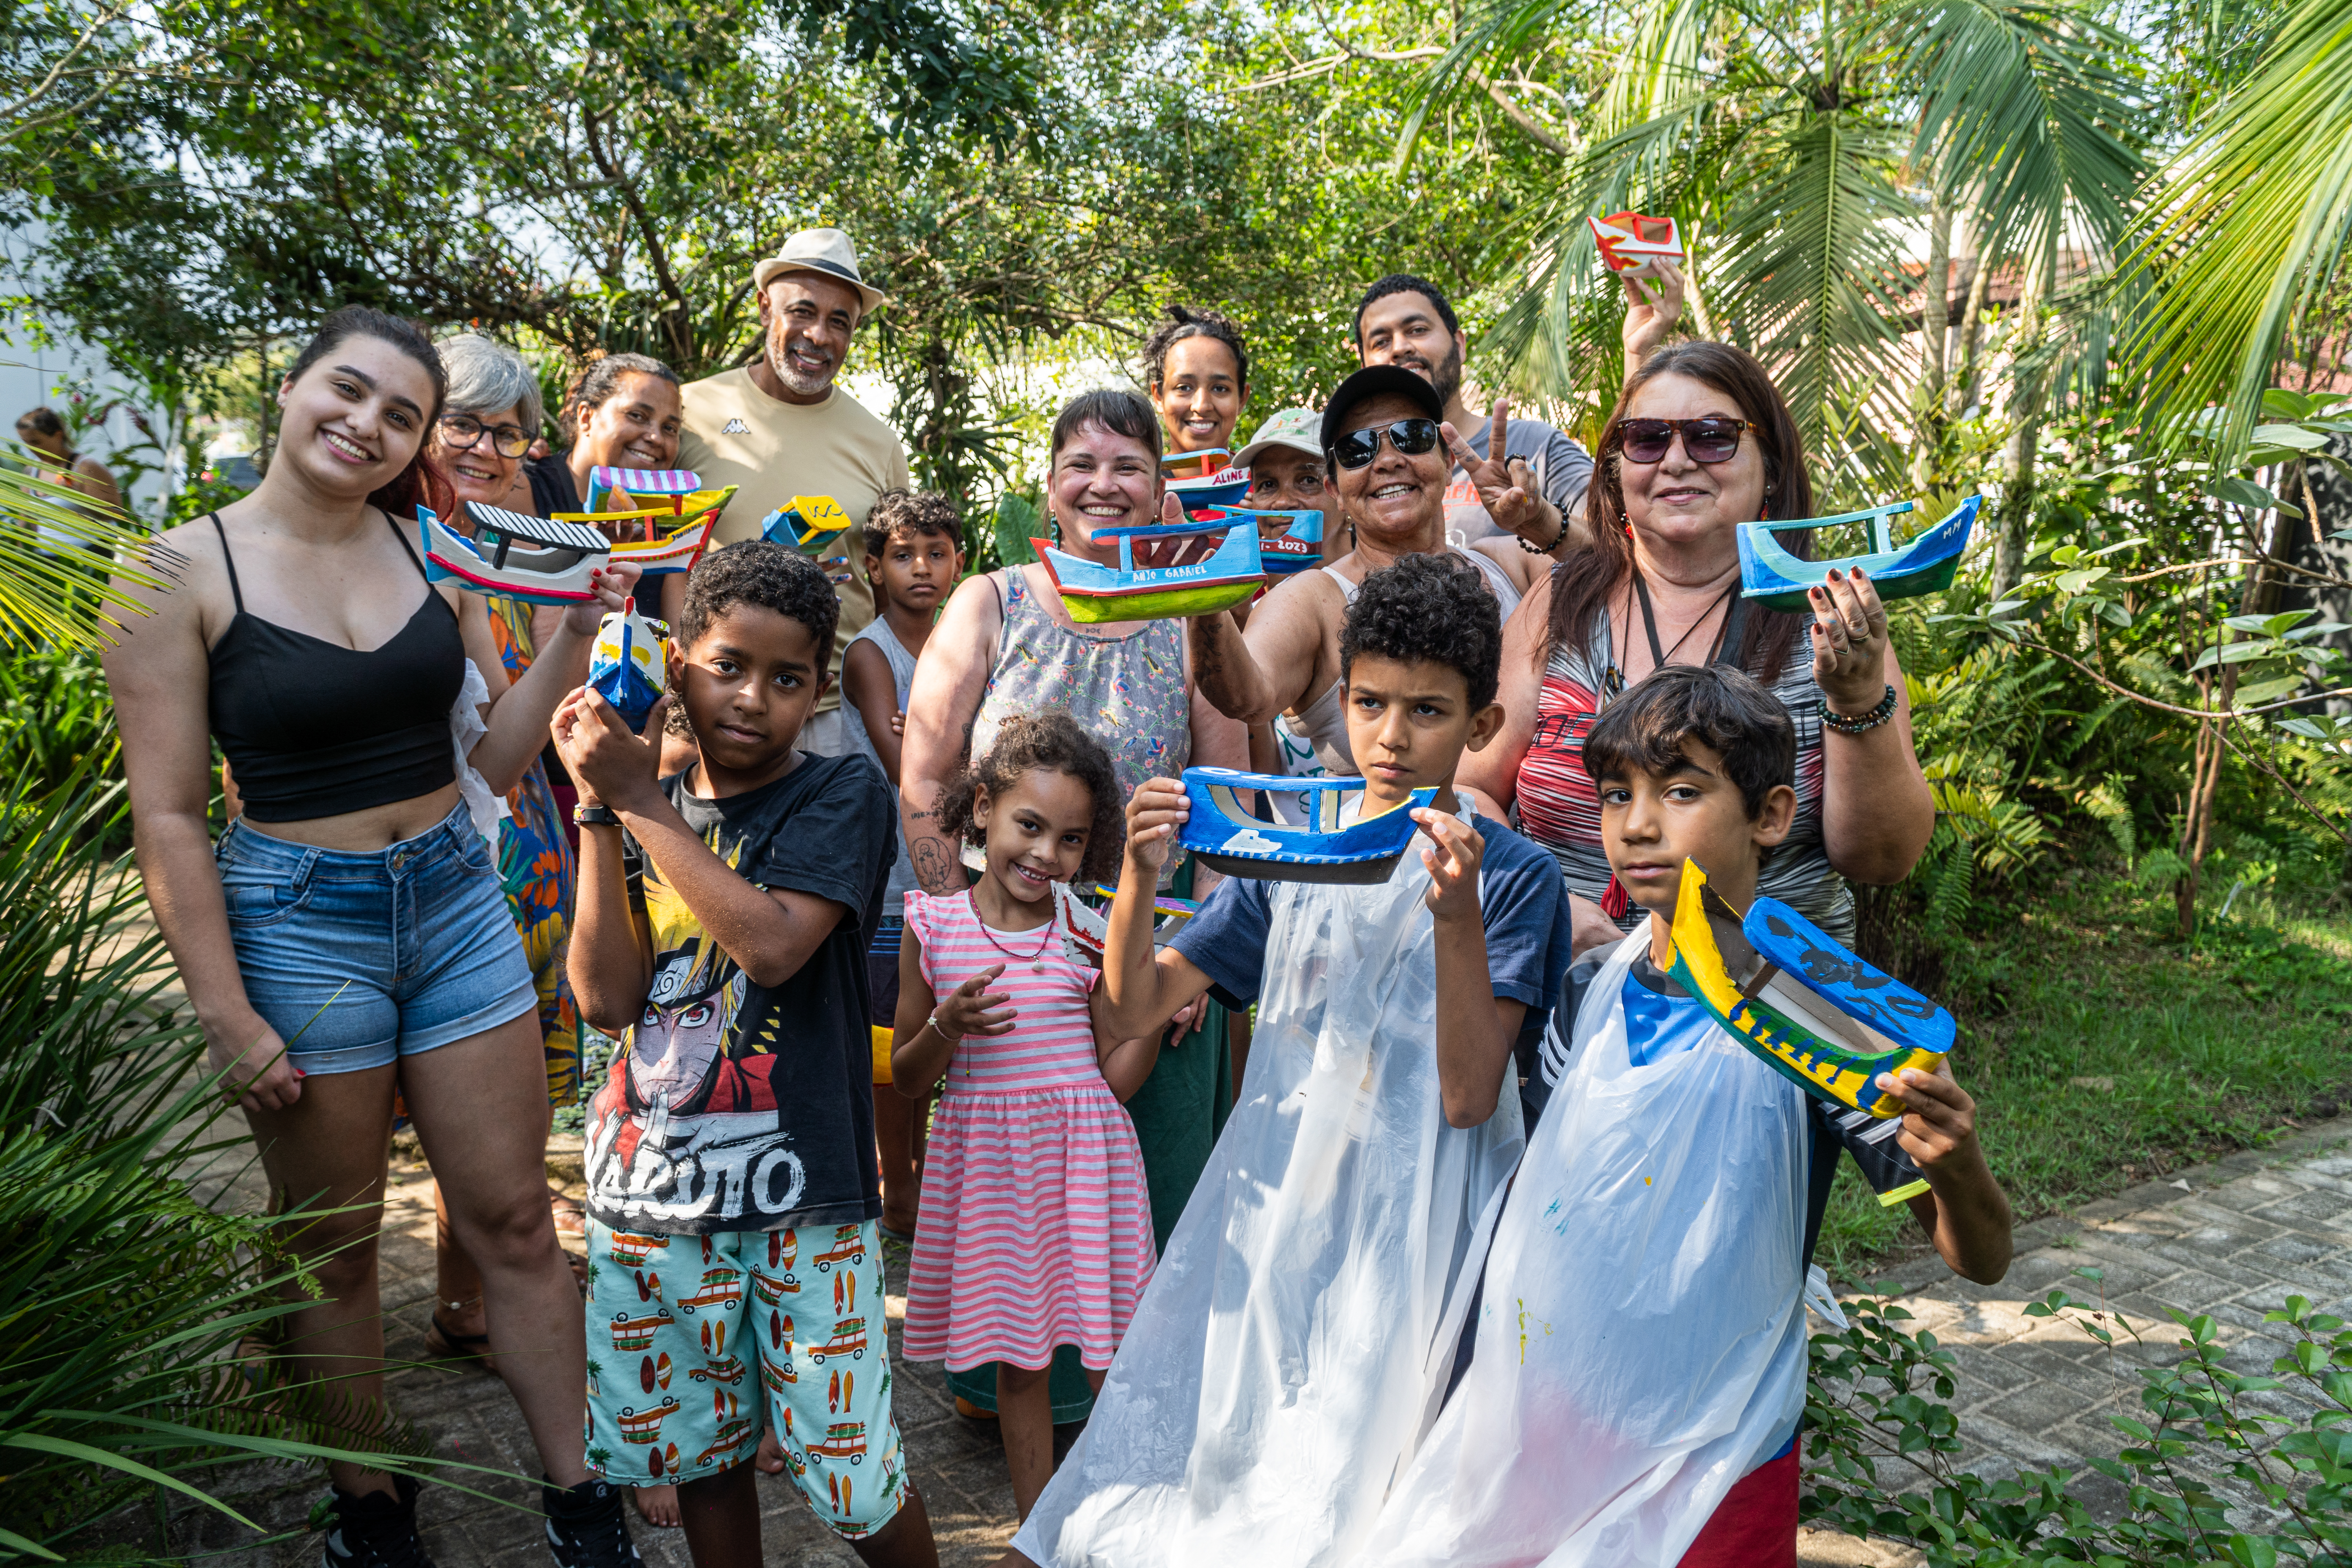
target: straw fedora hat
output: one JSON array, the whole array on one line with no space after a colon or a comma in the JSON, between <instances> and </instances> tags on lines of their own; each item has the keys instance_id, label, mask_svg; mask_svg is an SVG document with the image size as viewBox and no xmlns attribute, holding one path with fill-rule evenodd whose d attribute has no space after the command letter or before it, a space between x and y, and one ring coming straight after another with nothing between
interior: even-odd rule
<instances>
[{"instance_id":1,"label":"straw fedora hat","mask_svg":"<svg viewBox=\"0 0 2352 1568\"><path fill-rule=\"evenodd\" d=\"M844 231L830 226L800 230L788 237L777 254L758 263L753 275L754 293L762 293L773 278L793 271L817 272L845 281L858 291L867 315L887 302L887 296L864 282L851 240Z\"/></svg>"}]
</instances>

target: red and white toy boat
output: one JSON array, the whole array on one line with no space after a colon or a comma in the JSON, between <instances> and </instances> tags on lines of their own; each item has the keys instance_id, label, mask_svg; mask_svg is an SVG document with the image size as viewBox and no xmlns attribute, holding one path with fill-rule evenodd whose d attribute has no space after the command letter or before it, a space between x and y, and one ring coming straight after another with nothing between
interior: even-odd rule
<instances>
[{"instance_id":1,"label":"red and white toy boat","mask_svg":"<svg viewBox=\"0 0 2352 1568\"><path fill-rule=\"evenodd\" d=\"M1685 255L1674 218L1667 216L1650 216L1627 211L1588 219L1605 264L1620 277L1648 278L1658 276L1656 265L1660 259L1680 260Z\"/></svg>"}]
</instances>

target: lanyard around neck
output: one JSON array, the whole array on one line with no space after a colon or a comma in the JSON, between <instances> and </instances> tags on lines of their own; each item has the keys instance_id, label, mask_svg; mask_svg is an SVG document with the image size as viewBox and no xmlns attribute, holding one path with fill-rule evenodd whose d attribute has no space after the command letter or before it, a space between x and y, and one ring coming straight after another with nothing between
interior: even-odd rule
<instances>
[{"instance_id":1,"label":"lanyard around neck","mask_svg":"<svg viewBox=\"0 0 2352 1568\"><path fill-rule=\"evenodd\" d=\"M1723 602L1736 594L1740 584L1737 577L1697 617L1671 648L1662 649L1654 621L1654 612L1644 575L1637 566L1633 569L1633 584L1646 636L1654 658L1654 668L1664 668L1671 657ZM1735 599L1702 664L1736 663L1739 633L1743 629L1748 603L1744 598Z\"/></svg>"}]
</instances>

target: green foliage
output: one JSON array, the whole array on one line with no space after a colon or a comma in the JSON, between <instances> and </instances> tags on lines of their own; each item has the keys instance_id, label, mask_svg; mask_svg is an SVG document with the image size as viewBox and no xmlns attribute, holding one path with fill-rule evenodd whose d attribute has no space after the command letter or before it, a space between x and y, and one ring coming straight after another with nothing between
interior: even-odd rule
<instances>
[{"instance_id":1,"label":"green foliage","mask_svg":"<svg viewBox=\"0 0 2352 1568\"><path fill-rule=\"evenodd\" d=\"M2218 1563L2267 1568L2282 1563L2343 1563L2352 1539L2352 1327L2294 1295L2263 1321L2283 1326L2292 1348L2263 1376L2229 1368L2214 1318L2167 1310L2181 1331L2177 1362L2141 1369L2138 1414L2111 1419L2125 1441L2114 1457L2091 1458L2090 1467L2123 1489L2121 1516L2107 1519L2073 1491L2076 1476L2062 1468L1992 1481L1955 1466L1961 1437L1948 1402L1957 1386L1954 1360L1931 1333L1900 1327L1911 1316L1890 1298L1865 1298L1844 1303L1849 1327L1811 1338L1806 1440L1811 1486L1800 1501L1806 1522L1913 1545L1937 1568L2033 1568L2091 1562L2115 1568L2163 1568ZM2056 1289L2026 1308L2027 1316L2070 1321L2100 1344L2147 1343L2126 1318ZM2101 1287L2100 1270L2084 1268L2077 1277Z\"/></svg>"}]
</instances>

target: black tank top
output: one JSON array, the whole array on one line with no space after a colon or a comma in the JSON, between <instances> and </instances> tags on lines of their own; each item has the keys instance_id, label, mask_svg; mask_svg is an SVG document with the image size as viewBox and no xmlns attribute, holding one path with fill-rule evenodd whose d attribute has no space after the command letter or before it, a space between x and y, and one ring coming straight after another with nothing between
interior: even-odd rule
<instances>
[{"instance_id":1,"label":"black tank top","mask_svg":"<svg viewBox=\"0 0 2352 1568\"><path fill-rule=\"evenodd\" d=\"M247 816L256 822L289 822L330 816L428 795L452 784L457 774L449 714L463 688L465 654L457 617L439 591L428 587L424 602L393 639L365 653L270 623L247 612L223 527L216 513L211 519L221 539L236 614L209 654L210 723L234 773ZM425 569L394 522L394 533L422 576Z\"/></svg>"}]
</instances>

